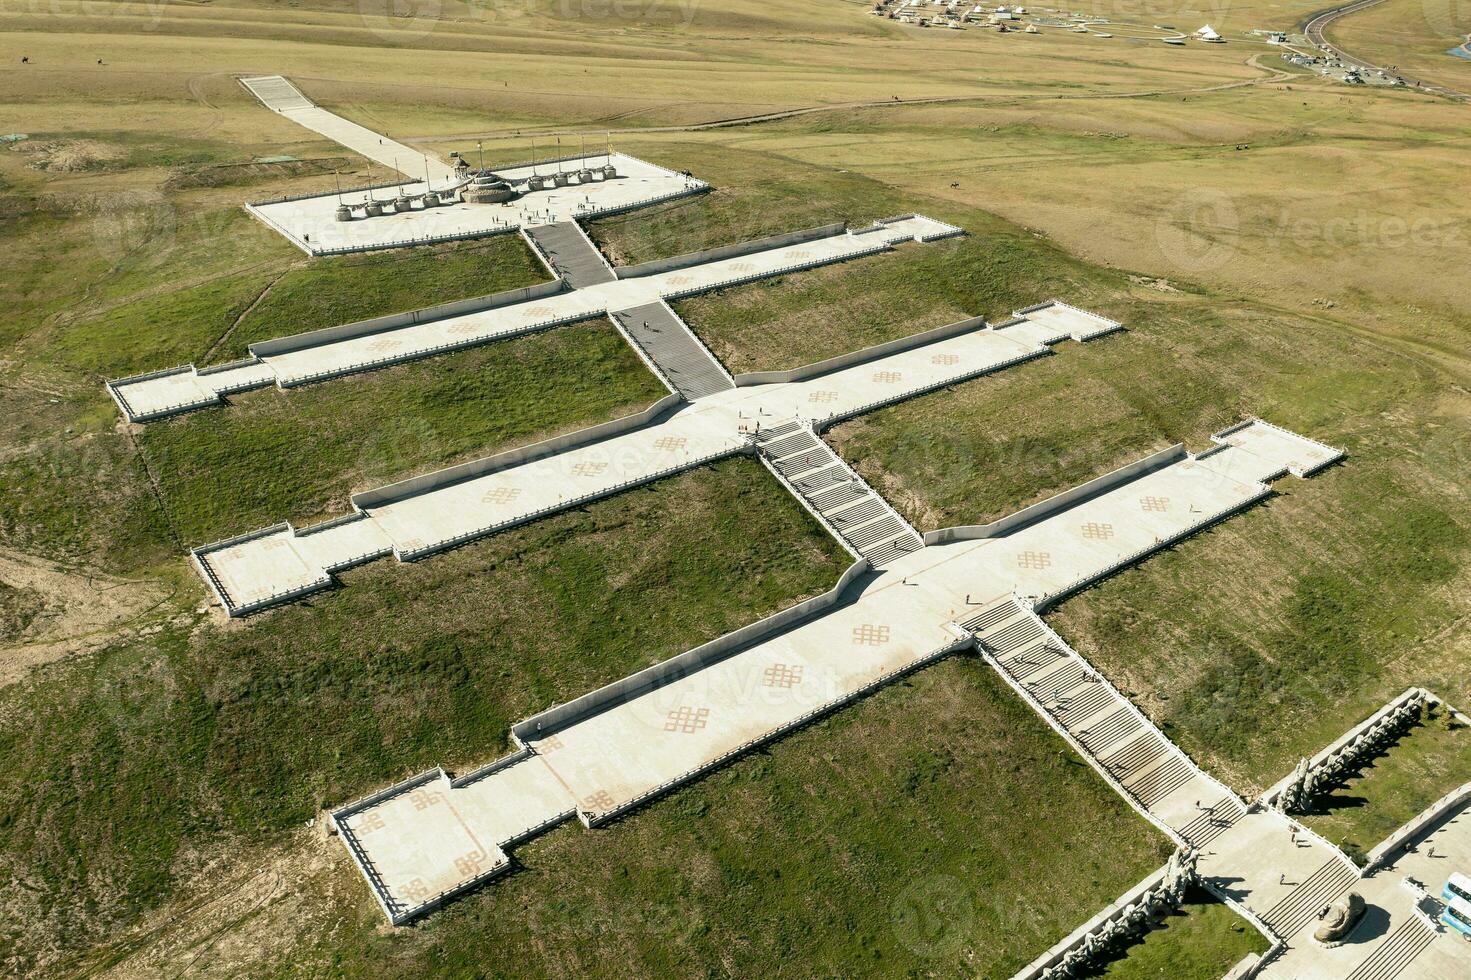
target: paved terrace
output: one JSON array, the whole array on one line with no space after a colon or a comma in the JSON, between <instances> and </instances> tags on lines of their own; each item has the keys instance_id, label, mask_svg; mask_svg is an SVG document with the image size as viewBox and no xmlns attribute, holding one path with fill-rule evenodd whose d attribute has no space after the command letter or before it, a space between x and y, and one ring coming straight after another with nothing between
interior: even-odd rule
<instances>
[{"instance_id":1,"label":"paved terrace","mask_svg":"<svg viewBox=\"0 0 1471 980\"><path fill-rule=\"evenodd\" d=\"M404 194L415 199L430 190L445 191L464 183L449 165L316 106L281 75L243 78L240 82L269 109L411 180L375 188L246 205L248 211L310 255L334 254L475 237L626 210L709 189L703 182L623 154L599 154L496 169L511 185L523 184L530 176L598 170L597 175L583 183L574 177L566 186L531 192L503 205L450 204L429 208L417 204L412 210L338 223L335 211L340 203L359 208L370 200L385 202ZM614 165L618 176L604 180L601 169L606 164Z\"/></svg>"},{"instance_id":2,"label":"paved terrace","mask_svg":"<svg viewBox=\"0 0 1471 980\"><path fill-rule=\"evenodd\" d=\"M502 204L450 203L428 208L416 204L411 210L340 222L335 218L339 202L358 209L371 200L383 203L402 194L413 198L431 190L444 191L463 183L457 178L447 181L434 178L364 190L313 196L301 199L248 204L247 210L311 255L336 254L485 236L626 211L707 190L706 183L628 155L617 153L567 159L557 163L496 168L496 172L513 185L525 183L531 176L569 168L573 172L613 165L618 176L523 193L520 197Z\"/></svg>"},{"instance_id":3,"label":"paved terrace","mask_svg":"<svg viewBox=\"0 0 1471 980\"><path fill-rule=\"evenodd\" d=\"M1218 448L1194 457L1178 446L996 524L900 557L882 571L864 577L861 561L829 595L731 635L517 724L512 733L517 753L455 781L437 769L334 813L334 822L392 922L404 922L507 867L506 849L575 814L589 828L609 820L757 745L919 667L976 644L976 631L1044 629L1031 639L1061 644L1031 612L1259 500L1270 492L1266 483L1290 471L1304 476L1338 457L1334 450L1264 423L1252 422L1213 437ZM1151 820L1181 824L1219 851L1232 830L1255 820L1229 791L1191 766L1186 778L1150 794ZM1234 860L1253 869L1260 860L1284 861L1292 874L1323 864L1321 854L1282 853ZM1226 831L1204 827L1211 818L1194 804L1198 798L1207 806L1220 800ZM1160 765L1173 766L1181 756L1167 747L1124 780ZM1133 734L1163 738L1135 712ZM1073 672L1078 664L1069 650L1049 669ZM1251 871L1251 884L1271 903L1278 897ZM1127 706L1099 703L1092 714L1110 714Z\"/></svg>"},{"instance_id":4,"label":"paved terrace","mask_svg":"<svg viewBox=\"0 0 1471 980\"><path fill-rule=\"evenodd\" d=\"M1417 884L1437 899L1450 872L1471 870L1471 804L1463 803L1445 813L1412 842L1412 846L1393 863L1355 886L1372 908L1361 928L1375 936L1372 943L1355 943L1334 949L1304 948L1297 957L1284 957L1282 968L1269 975L1308 980L1326 980L1346 975L1357 980L1374 980L1393 975L1388 969L1397 963L1409 965L1403 975L1421 980L1462 980L1471 974L1471 944L1441 927L1430 927L1407 906L1418 895L1413 886Z\"/></svg>"},{"instance_id":5,"label":"paved terrace","mask_svg":"<svg viewBox=\"0 0 1471 980\"><path fill-rule=\"evenodd\" d=\"M1058 304L1046 304L995 328L974 320L958 324L962 331L936 339L798 381L729 387L681 405L661 420L599 439L605 427L588 430L588 439L560 438L549 449L515 453L505 465L492 457L353 497L355 516L299 531L286 523L194 550L195 562L219 599L233 616L297 598L330 585L335 571L391 554L402 560L412 560L623 489L751 450L760 428L799 418L819 427L1043 355L1065 337L1085 340L1120 328L1117 323ZM844 534L857 534L862 526L849 526Z\"/></svg>"},{"instance_id":6,"label":"paved terrace","mask_svg":"<svg viewBox=\"0 0 1471 980\"><path fill-rule=\"evenodd\" d=\"M252 344L250 358L214 368L198 369L190 365L108 382L109 391L128 421L143 422L220 404L226 395L273 384L283 389L455 350L725 287L874 254L908 241L926 242L962 233L959 228L921 216L909 216L881 222L855 233L836 225L825 236L682 266L679 259L657 264L676 267L640 276L639 269L619 270L622 277L560 292L557 284L533 287L509 297L488 297L462 305L483 307L470 312L448 313L438 308ZM1051 322L1063 331L1074 329L1056 312Z\"/></svg>"}]
</instances>

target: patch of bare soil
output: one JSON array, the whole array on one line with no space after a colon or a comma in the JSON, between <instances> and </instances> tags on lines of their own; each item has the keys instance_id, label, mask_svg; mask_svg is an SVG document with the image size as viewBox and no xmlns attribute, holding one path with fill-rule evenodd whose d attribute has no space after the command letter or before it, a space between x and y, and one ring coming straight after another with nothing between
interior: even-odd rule
<instances>
[{"instance_id":1,"label":"patch of bare soil","mask_svg":"<svg viewBox=\"0 0 1471 980\"><path fill-rule=\"evenodd\" d=\"M9 550L0 550L0 649L0 688L22 679L33 668L71 654L95 650L116 638L121 628L168 597L165 588L158 583L74 570L44 559Z\"/></svg>"},{"instance_id":2,"label":"patch of bare soil","mask_svg":"<svg viewBox=\"0 0 1471 980\"><path fill-rule=\"evenodd\" d=\"M1181 291L1172 285L1168 279L1135 275L1131 274L1128 278L1132 283L1165 293L1180 293Z\"/></svg>"},{"instance_id":3,"label":"patch of bare soil","mask_svg":"<svg viewBox=\"0 0 1471 980\"><path fill-rule=\"evenodd\" d=\"M28 167L51 173L68 173L83 172L95 169L102 165L122 159L127 155L123 147L96 140L84 139L59 139L61 140L27 141L16 145L17 151L28 157Z\"/></svg>"},{"instance_id":4,"label":"patch of bare soil","mask_svg":"<svg viewBox=\"0 0 1471 980\"><path fill-rule=\"evenodd\" d=\"M321 817L274 847L242 849L222 847L211 855L189 854L194 870L179 890L179 897L163 906L127 934L98 952L105 960L86 974L120 978L192 977L239 977L264 975L283 962L292 962L303 948L332 942L333 934L350 924L352 915L343 916L343 909L356 909L365 893L339 843L321 832Z\"/></svg>"}]
</instances>

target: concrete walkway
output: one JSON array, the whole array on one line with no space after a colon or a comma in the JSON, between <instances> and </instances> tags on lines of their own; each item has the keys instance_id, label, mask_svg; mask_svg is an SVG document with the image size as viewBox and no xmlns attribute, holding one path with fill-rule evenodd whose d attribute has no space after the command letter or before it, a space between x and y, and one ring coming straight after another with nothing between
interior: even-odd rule
<instances>
[{"instance_id":1,"label":"concrete walkway","mask_svg":"<svg viewBox=\"0 0 1471 980\"><path fill-rule=\"evenodd\" d=\"M1246 812L1246 805L1234 792L1202 771L1125 697L1042 621L1030 604L1007 595L959 624L974 634L980 650L1005 681L1092 763L1110 784L1156 825L1196 848L1203 848L1233 827ZM1114 528L1105 522L1096 522L1085 530L1091 540L1107 540Z\"/></svg>"},{"instance_id":2,"label":"concrete walkway","mask_svg":"<svg viewBox=\"0 0 1471 980\"><path fill-rule=\"evenodd\" d=\"M235 616L299 597L332 584L331 573L389 553L408 561L637 485L753 449L757 427L799 418L819 427L1044 355L1070 325L1081 339L1119 326L1098 316L1083 324L1071 308L1061 315L1049 304L999 327L980 326L949 337L799 381L729 388L697 399L657 422L607 437L592 429L587 440L562 439L555 450L527 452L527 459L507 465L475 464L423 476L396 487L354 496L355 516L300 532L285 523L196 549L194 559L218 599Z\"/></svg>"},{"instance_id":3,"label":"concrete walkway","mask_svg":"<svg viewBox=\"0 0 1471 980\"><path fill-rule=\"evenodd\" d=\"M605 281L581 288L453 315L410 317L408 323L386 328L369 321L360 329L352 325L251 345L252 356L242 362L200 370L191 365L107 382L109 391L128 421L144 422L223 403L224 395L273 384L283 389L473 346L682 297L882 252L906 241L926 242L960 233L960 229L920 216L887 221L857 232L845 231L795 246L787 245L679 267L653 274Z\"/></svg>"},{"instance_id":4,"label":"concrete walkway","mask_svg":"<svg viewBox=\"0 0 1471 980\"><path fill-rule=\"evenodd\" d=\"M987 661L1143 815L1176 840L1201 851L1200 872L1211 883L1241 903L1280 938L1294 937L1315 920L1320 909L1346 891L1359 876L1347 857L1315 835L1297 831L1294 823L1273 809L1249 808L1235 793L1200 768L1097 671L1024 604L1006 597L960 625L973 629ZM1271 475L1255 469L1258 459L1278 459L1298 467L1304 458L1296 454L1267 455L1274 448L1286 449L1283 433L1264 426L1254 426L1230 435L1244 451L1233 458L1224 453L1198 458L1194 463L1233 481ZM1153 494L1139 497L1141 507L1173 505L1171 498ZM1104 521L1084 525L1084 534L1095 540L1106 533ZM1246 496L1241 506L1259 498Z\"/></svg>"},{"instance_id":5,"label":"concrete walkway","mask_svg":"<svg viewBox=\"0 0 1471 980\"><path fill-rule=\"evenodd\" d=\"M1346 945L1330 950L1307 945L1291 950L1267 976L1308 980L1329 980L1346 976L1356 980L1372 980L1400 976L1417 980L1462 980L1471 975L1471 943L1441 926L1429 924L1414 910L1424 892L1436 900L1451 872L1471 870L1471 804L1462 804L1449 810L1424 831L1393 862L1355 885L1372 909Z\"/></svg>"},{"instance_id":6,"label":"concrete walkway","mask_svg":"<svg viewBox=\"0 0 1471 980\"><path fill-rule=\"evenodd\" d=\"M661 202L705 192L710 186L693 177L620 152L559 161L495 167L496 174L519 190L519 196L500 204L480 204L455 201L428 206L421 198L429 190L441 192L459 187L463 179L441 180L430 167L431 177L383 186L345 189L341 192L247 203L246 210L310 255L331 255L488 236L560 222L583 220L605 214L622 213ZM539 175L545 177L550 168L574 174L564 182L532 191L529 181ZM375 202L386 207L377 218L364 215L364 205ZM337 206L347 205L352 220L338 221ZM613 176L606 176L604 166L612 166ZM407 197L402 206L387 204Z\"/></svg>"},{"instance_id":7,"label":"concrete walkway","mask_svg":"<svg viewBox=\"0 0 1471 980\"><path fill-rule=\"evenodd\" d=\"M419 150L401 144L317 106L281 75L241 78L241 84L267 107L295 123L313 131L381 165L390 172L396 171L414 180L426 177L438 188L458 183L453 168Z\"/></svg>"},{"instance_id":8,"label":"concrete walkway","mask_svg":"<svg viewBox=\"0 0 1471 980\"><path fill-rule=\"evenodd\" d=\"M405 922L507 867L506 849L575 813L587 827L605 822L899 676L976 644L965 623L999 608L1006 616L982 627L990 636L1027 622L1028 611L1117 570L1262 498L1267 481L1291 470L1305 475L1337 457L1333 450L1258 421L1219 435L1215 451L1122 469L1078 496L1063 494L1009 533L923 548L847 589L836 602L796 620L781 615L514 725L515 755L453 782L436 770L334 813L334 823L392 921ZM1303 877L1323 864L1319 853L1282 852L1230 858L1249 888L1275 904L1279 896L1259 878L1258 862L1288 860L1284 870ZM1194 779L1235 803L1230 792L1192 768L1187 782L1149 793L1151 807L1183 824L1201 827L1187 784ZM1142 781L1177 757L1165 752L1122 776L1143 799ZM1212 849L1224 855L1247 823L1277 818L1247 814L1213 837Z\"/></svg>"},{"instance_id":9,"label":"concrete walkway","mask_svg":"<svg viewBox=\"0 0 1471 980\"><path fill-rule=\"evenodd\" d=\"M1361 880L1359 868L1341 851L1279 811L1257 804L1248 807L1236 794L1202 770L1023 603L1007 596L959 624L974 632L985 659L1143 815L1177 841L1200 851L1199 870L1208 884L1240 905L1280 947L1260 976L1293 980L1388 980L1399 977L1451 980L1471 975L1471 947L1437 929L1414 911L1417 897L1392 870ZM1361 893L1372 909L1346 944L1329 950L1311 940L1320 911L1351 889ZM1420 854L1404 856L1400 864L1416 867L1437 890L1449 869L1471 864L1471 831L1447 825L1441 853L1458 859L1427 869ZM1252 456L1271 458L1272 447L1285 447L1281 431L1255 425L1224 437ZM1230 458L1224 455L1203 458L1203 466L1220 465L1219 472L1249 476L1256 462L1245 455ZM1293 468L1312 463L1310 454L1277 455ZM1101 524L1092 524L1089 533L1099 535Z\"/></svg>"},{"instance_id":10,"label":"concrete walkway","mask_svg":"<svg viewBox=\"0 0 1471 980\"><path fill-rule=\"evenodd\" d=\"M472 238L620 212L708 190L705 182L618 152L496 168L497 174L521 192L516 199L496 205L424 201L427 191L445 192L459 187L466 180L448 164L316 106L283 76L241 78L243 86L274 112L408 178L407 182L246 204L247 211L310 255L330 255ZM527 182L530 177L557 175L552 187L532 190ZM369 218L363 206L373 202L386 206L381 214ZM338 220L338 205L347 205L351 220Z\"/></svg>"}]
</instances>

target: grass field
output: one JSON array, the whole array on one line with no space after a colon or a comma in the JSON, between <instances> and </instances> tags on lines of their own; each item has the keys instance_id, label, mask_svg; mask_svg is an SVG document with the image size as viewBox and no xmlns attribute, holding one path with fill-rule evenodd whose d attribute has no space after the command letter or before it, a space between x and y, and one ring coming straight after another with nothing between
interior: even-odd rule
<instances>
[{"instance_id":1,"label":"grass field","mask_svg":"<svg viewBox=\"0 0 1471 980\"><path fill-rule=\"evenodd\" d=\"M1249 953L1265 953L1268 945L1264 937L1222 903L1200 889L1189 894L1182 908L1168 917L1161 926L1148 932L1141 942L1129 948L1124 956L1114 960L1090 975L1122 980L1216 980Z\"/></svg>"},{"instance_id":2,"label":"grass field","mask_svg":"<svg viewBox=\"0 0 1471 980\"><path fill-rule=\"evenodd\" d=\"M0 581L0 642L20 635L44 607L44 596L34 590L15 586Z\"/></svg>"},{"instance_id":3,"label":"grass field","mask_svg":"<svg viewBox=\"0 0 1471 980\"><path fill-rule=\"evenodd\" d=\"M924 528L987 520L1157 448L1255 413L1348 449L1345 464L1064 604L1053 623L1198 758L1244 792L1269 783L1411 682L1466 704L1471 411L1463 174L1471 128L1462 110L1402 92L1355 90L1271 71L1268 49L1245 40L1189 49L1067 36L907 30L834 0L583 8L442 6L440 19L376 19L351 3L138 5L62 2L0 11L0 33L32 63L0 66L4 129L32 134L0 157L0 549L56 560L57 595L0 587L0 647L11 683L0 690L0 888L9 912L0 939L9 972L362 976L501 970L547 975L592 972L1009 974L1162 861L1158 839L975 661L957 660L914 677L602 832L563 829L520 850L518 872L408 931L389 932L339 844L304 826L318 811L434 763L465 767L498 754L509 722L830 586L845 562L798 507L744 459L663 482L412 567L380 563L350 573L348 588L241 623L218 623L182 557L188 545L288 516L307 521L339 511L349 490L620 413L650 401L650 379L603 325L585 325L293 392L258 391L223 408L132 432L119 424L101 377L240 354L250 340L521 285L546 275L514 240L313 263L240 210L239 202L363 181L367 167L248 99L231 72L284 72L327 107L415 146L517 160L587 136L713 182L712 195L597 223L589 230L617 262L637 261L807 226L917 210L966 226L970 236L684 302L680 308L733 370L791 366L977 313L992 317L1054 295L1125 321L1128 332L839 427L831 436L858 468ZM1404 754L1419 730L1353 790L1384 804L1325 817L1393 819L1439 779L1438 751ZM1115 969L1168 961L1182 932L1224 962L1245 937L1217 910L1192 911ZM1171 11L1227 31L1286 26L1318 4ZM704 130L680 127L814 105L835 108L775 122ZM70 634L41 645L35 626L64 606ZM130 596L109 619L83 600Z\"/></svg>"},{"instance_id":4,"label":"grass field","mask_svg":"<svg viewBox=\"0 0 1471 980\"><path fill-rule=\"evenodd\" d=\"M1410 729L1383 753L1373 758L1348 781L1317 801L1314 813L1303 817L1306 824L1359 858L1445 794L1471 780L1471 732L1442 708L1425 711L1420 723Z\"/></svg>"},{"instance_id":5,"label":"grass field","mask_svg":"<svg viewBox=\"0 0 1471 980\"><path fill-rule=\"evenodd\" d=\"M191 874L184 855L277 836L330 804L362 794L386 780L439 763L458 765L490 759L502 752L509 723L828 587L845 564L839 550L756 465L744 459L687 475L510 533L423 565L373 564L348 575L349 588L242 623L208 627L193 618L62 665L44 680L0 692L8 707L0 744L15 764L0 786L0 846L10 879L32 883L11 897L25 909L17 920L71 951L104 938ZM12 945L13 970L42 951ZM78 780L59 776L78 764Z\"/></svg>"},{"instance_id":6,"label":"grass field","mask_svg":"<svg viewBox=\"0 0 1471 980\"><path fill-rule=\"evenodd\" d=\"M1 798L12 871L38 888L19 897L14 968L145 957L152 918L226 870L213 858L227 847L310 865L289 831L309 815L418 767L477 763L499 752L509 722L830 585L841 566L835 547L755 468L741 460L546 522L420 567L371 566L349 575L350 588L240 624L211 626L179 608L162 628L50 666L34 683L7 689L13 716L36 722L5 731L7 755L30 760ZM814 872L812 861L779 847L793 835L779 823L816 794L802 838L847 848L866 871L835 871L833 902L788 909L789 936L826 937L812 962L973 962L981 972L1014 968L1161 859L1154 835L974 664L948 666L872 703L771 751L782 760L751 759L723 777L766 797L766 845L750 847L751 811L732 805L719 888L764 868L738 901L723 904L706 892L658 891L676 841L693 863L712 861L710 829L678 836L690 813L716 809L731 789L717 779L612 830L642 837L627 848L650 856L640 870L602 860L607 834L559 834L526 850L523 860L548 871L512 881L565 894L571 878L597 867L579 904L527 894L539 926L571 941L589 929L621 935L661 910L693 903L704 918L680 948L713 966L727 959L758 895ZM652 380L602 325L579 326L289 393L268 390L130 435L116 430L93 378L137 352L108 332L69 327L28 333L36 372L58 384L73 433L54 432L58 408L42 389L21 390L10 427L32 441L6 464L26 487L6 519L27 548L80 561L172 575L179 547L284 516L312 519L334 511L350 488L645 404ZM325 880L338 898L301 899L337 946L263 945L282 972L347 958L368 975L444 949L434 937L407 953L373 935L371 910L334 849ZM135 317L133 329L170 338L208 307L192 286L158 292L156 315ZM531 939L499 913L505 889L487 891L435 928L468 938L500 921L505 944ZM342 316L380 313L383 302L355 291L356 276L382 278L372 263L307 268L359 305L333 309ZM304 272L293 266L270 292L280 321L315 326L326 315L312 290L281 288ZM1001 810L939 806L968 792L993 800L1018 796L1024 780L1038 807L1036 819L1015 827ZM936 892L916 891L913 912L855 900L857 887L887 892L943 866ZM927 928L930 902L949 909L951 882L963 881L959 925L938 948L903 931ZM648 900L605 921L585 911L636 869ZM87 777L60 797L26 790L63 759L86 760ZM660 933L623 939L625 962L656 964L671 953ZM428 301L457 277L436 274L453 256L428 258L418 294ZM580 367L552 407L527 394L548 389L556 368ZM936 744L897 736L921 704ZM1029 923L1000 945L987 939L1021 910ZM891 807L920 834L914 847L892 834ZM838 798L871 801L835 830ZM771 938L740 953L752 969L770 955ZM1090 812L1090 824L1050 824L1047 813ZM837 725L851 760L823 751ZM864 776L857 757L895 758ZM91 341L58 354L57 335ZM186 573L183 598L199 595Z\"/></svg>"},{"instance_id":7,"label":"grass field","mask_svg":"<svg viewBox=\"0 0 1471 980\"><path fill-rule=\"evenodd\" d=\"M107 379L140 373L162 363L221 363L247 356L250 343L416 308L436 296L447 302L543 282L549 277L519 237L502 236L484 241L441 246L420 252L395 250L316 263L300 262L278 271L231 275L120 304L95 317L65 323L51 340L51 353L61 365Z\"/></svg>"},{"instance_id":8,"label":"grass field","mask_svg":"<svg viewBox=\"0 0 1471 980\"><path fill-rule=\"evenodd\" d=\"M1169 848L976 659L942 663L606 829L589 832L573 824L517 850L516 872L411 930L384 935L366 902L344 901L361 887L336 841L296 845L291 866L317 869L304 882L302 873L247 913L246 931L262 938L243 968L256 975L394 976L412 972L530 976L765 973L772 975L939 974L1008 975L1161 862ZM243 965L229 950L203 949L199 959L206 973ZM168 923L138 942L167 951L179 926ZM1057 812L1088 814L1086 820L1057 823Z\"/></svg>"},{"instance_id":9,"label":"grass field","mask_svg":"<svg viewBox=\"0 0 1471 980\"><path fill-rule=\"evenodd\" d=\"M1051 358L839 425L829 438L922 529L988 521L1175 441L1204 449L1206 434L1254 414L1347 448L1350 463L1307 484L1283 482L1277 500L1061 607L1057 622L1088 656L1135 693L1188 750L1247 789L1263 787L1415 678L1433 678L1460 691L1461 638L1440 631L1463 616L1470 528L1462 504L1471 465L1466 417L1448 403L1437 371L1405 353L1387 356L1385 339L1347 332L1331 319L1276 310L1184 285L1166 290L1124 273L1087 266L989 216L909 196L887 196L884 203L938 214L971 230L969 238L686 301L681 309L717 352L746 351L737 369L788 367L979 312L997 318L1028 301L1058 294L1126 323L1128 332L1087 345L1062 344ZM698 235L768 209L764 185L740 208L712 198L709 216L688 218ZM839 177L834 210L843 214L853 176ZM814 179L802 199L820 200L822 185Z\"/></svg>"},{"instance_id":10,"label":"grass field","mask_svg":"<svg viewBox=\"0 0 1471 980\"><path fill-rule=\"evenodd\" d=\"M203 543L285 519L301 523L349 512L348 496L352 492L642 410L667 392L607 321L596 321L418 362L284 394L272 388L235 397L225 410L200 412L145 428L137 440L145 465L156 478L171 528L184 541Z\"/></svg>"}]
</instances>

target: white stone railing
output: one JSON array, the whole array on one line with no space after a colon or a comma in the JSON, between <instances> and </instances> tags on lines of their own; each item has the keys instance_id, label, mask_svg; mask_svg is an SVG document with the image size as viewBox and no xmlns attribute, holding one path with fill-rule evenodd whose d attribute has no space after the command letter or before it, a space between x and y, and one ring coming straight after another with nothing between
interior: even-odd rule
<instances>
[{"instance_id":1,"label":"white stone railing","mask_svg":"<svg viewBox=\"0 0 1471 980\"><path fill-rule=\"evenodd\" d=\"M1000 362L993 363L914 388L908 388L893 395L864 404L855 408L835 412L816 422L820 432L842 421L946 387L1003 370L1016 365L1049 354L1049 348L1041 347L1034 350L1026 351Z\"/></svg>"},{"instance_id":2,"label":"white stone railing","mask_svg":"<svg viewBox=\"0 0 1471 980\"><path fill-rule=\"evenodd\" d=\"M1040 612L1050 608L1066 598L1117 572L1138 562L1256 504L1273 493L1270 487L1261 485L1252 495L1187 526L1178 532L1158 538L1152 543L1127 554L1101 569L1097 569L1042 597L1036 606Z\"/></svg>"},{"instance_id":3,"label":"white stone railing","mask_svg":"<svg viewBox=\"0 0 1471 980\"><path fill-rule=\"evenodd\" d=\"M1447 813L1462 806L1471 800L1471 782L1467 782L1446 794L1398 829L1368 853L1365 871L1372 871L1384 865L1410 842Z\"/></svg>"},{"instance_id":4,"label":"white stone railing","mask_svg":"<svg viewBox=\"0 0 1471 980\"><path fill-rule=\"evenodd\" d=\"M413 185L423 181L409 180L395 180L331 190L273 198L265 200L247 202L247 207L260 207L330 196L360 193L387 188L395 188Z\"/></svg>"},{"instance_id":5,"label":"white stone railing","mask_svg":"<svg viewBox=\"0 0 1471 980\"><path fill-rule=\"evenodd\" d=\"M758 451L757 458L767 470L798 502L840 545L854 561L862 561L864 557L833 524L816 509L802 492L778 470L766 453ZM840 464L847 468L846 464L819 440L819 446L827 450L832 461ZM854 479L861 479L854 473ZM805 431L811 432L810 428Z\"/></svg>"},{"instance_id":6,"label":"white stone railing","mask_svg":"<svg viewBox=\"0 0 1471 980\"><path fill-rule=\"evenodd\" d=\"M1138 814L1178 846L1184 846L1188 843L1175 829L1153 814L1136 799L1118 779L1116 775L1099 761L1053 714L1035 694L1009 674L992 653L982 650L981 656L1013 691L1019 696L1092 768Z\"/></svg>"},{"instance_id":7,"label":"white stone railing","mask_svg":"<svg viewBox=\"0 0 1471 980\"><path fill-rule=\"evenodd\" d=\"M1091 481L1065 491L992 522L982 525L954 526L925 533L925 544L934 544L991 538L1011 533L1094 498L1150 473L1190 458L1182 444L1177 444L1127 464Z\"/></svg>"},{"instance_id":8,"label":"white stone railing","mask_svg":"<svg viewBox=\"0 0 1471 980\"><path fill-rule=\"evenodd\" d=\"M619 315L623 311L609 312L609 318L620 335L627 344L666 389L668 393L683 399L683 395L679 391L677 387L654 358L647 351L642 344L637 341L627 329Z\"/></svg>"},{"instance_id":9,"label":"white stone railing","mask_svg":"<svg viewBox=\"0 0 1471 980\"><path fill-rule=\"evenodd\" d=\"M308 374L279 379L277 385L283 389L329 380L334 378L443 354L481 345L494 340L524 336L561 325L599 317L601 312L576 311L567 315L540 320L509 331L488 335L470 337L348 363Z\"/></svg>"},{"instance_id":10,"label":"white stone railing","mask_svg":"<svg viewBox=\"0 0 1471 980\"><path fill-rule=\"evenodd\" d=\"M691 178L685 187L677 191L651 196L631 202L604 208L578 206L578 217L589 218L607 217L682 198L704 193L710 190L710 184Z\"/></svg>"},{"instance_id":11,"label":"white stone railing","mask_svg":"<svg viewBox=\"0 0 1471 980\"><path fill-rule=\"evenodd\" d=\"M353 494L350 499L354 508L363 511L435 489L447 486L604 441L647 426L684 401L678 394L668 394L646 408L633 414L470 461L419 475L377 488Z\"/></svg>"},{"instance_id":12,"label":"white stone railing","mask_svg":"<svg viewBox=\"0 0 1471 980\"><path fill-rule=\"evenodd\" d=\"M837 236L846 232L846 224L841 221L821 226L735 243L617 268L615 274L619 280L648 276L751 254Z\"/></svg>"},{"instance_id":13,"label":"white stone railing","mask_svg":"<svg viewBox=\"0 0 1471 980\"><path fill-rule=\"evenodd\" d=\"M965 333L987 329L985 317L973 317L936 328L819 361L789 369L743 373L733 378L736 387L801 381L947 339Z\"/></svg>"},{"instance_id":14,"label":"white stone railing","mask_svg":"<svg viewBox=\"0 0 1471 980\"><path fill-rule=\"evenodd\" d=\"M1323 750L1306 760L1308 775L1318 773L1331 763L1340 768L1353 764L1359 751L1364 747L1365 737L1383 722L1398 715L1409 722L1405 709L1423 704L1440 704L1439 698L1422 688L1410 687L1382 706L1363 721L1346 732ZM1290 773L1260 795L1259 800L1265 805L1277 806L1297 777L1297 771Z\"/></svg>"},{"instance_id":15,"label":"white stone railing","mask_svg":"<svg viewBox=\"0 0 1471 980\"><path fill-rule=\"evenodd\" d=\"M665 300L674 300L715 290L733 288L746 284L853 259L892 250L892 246L885 242L843 253L822 257L815 260L784 265L770 270L728 278L686 288L673 289L660 293Z\"/></svg>"},{"instance_id":16,"label":"white stone railing","mask_svg":"<svg viewBox=\"0 0 1471 980\"><path fill-rule=\"evenodd\" d=\"M698 334L669 305L665 299L661 298L657 302L673 320L677 323L687 336L705 355L713 366L734 386L734 379L725 366Z\"/></svg>"},{"instance_id":17,"label":"white stone railing","mask_svg":"<svg viewBox=\"0 0 1471 980\"><path fill-rule=\"evenodd\" d=\"M1127 911L1163 882L1167 871L1167 865L1159 867L1123 894L1106 905L1095 915L1012 976L1012 980L1038 980L1052 968L1058 965L1074 950L1080 947L1088 937L1121 918Z\"/></svg>"},{"instance_id":18,"label":"white stone railing","mask_svg":"<svg viewBox=\"0 0 1471 980\"><path fill-rule=\"evenodd\" d=\"M603 709L606 705L636 697L658 685L692 674L766 637L837 605L849 587L871 569L867 560L861 559L849 566L830 590L642 670L568 702L554 706L516 723L512 728L512 738L519 744L538 739Z\"/></svg>"}]
</instances>

